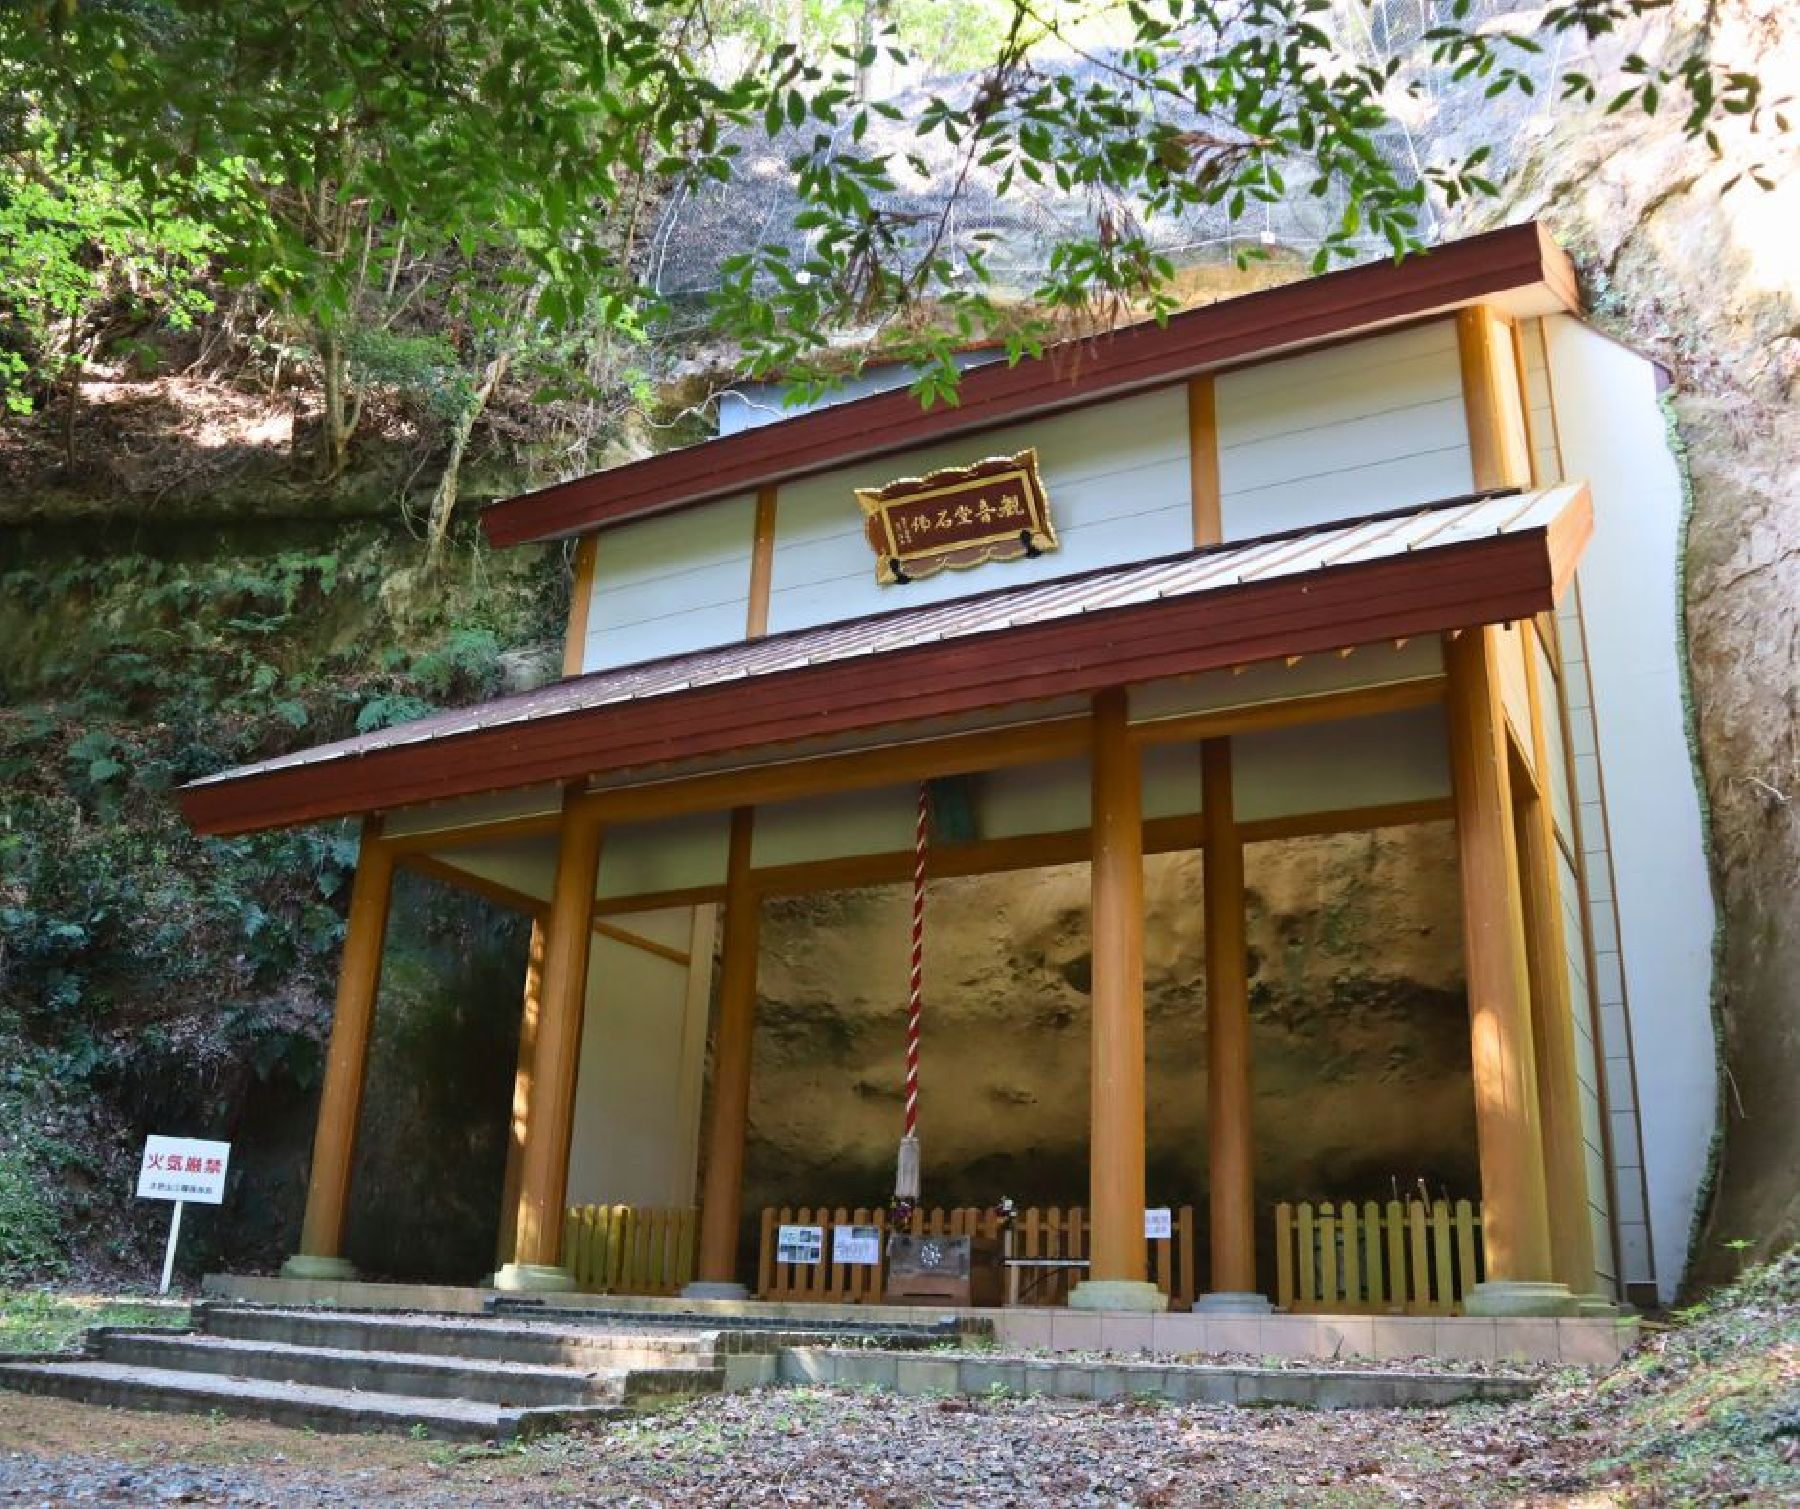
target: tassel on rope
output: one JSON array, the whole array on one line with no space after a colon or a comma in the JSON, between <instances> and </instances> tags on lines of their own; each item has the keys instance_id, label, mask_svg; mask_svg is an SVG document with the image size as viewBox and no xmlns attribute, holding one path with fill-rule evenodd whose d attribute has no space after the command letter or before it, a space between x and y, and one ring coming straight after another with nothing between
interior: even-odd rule
<instances>
[{"instance_id":1,"label":"tassel on rope","mask_svg":"<svg viewBox=\"0 0 1800 1509\"><path fill-rule=\"evenodd\" d=\"M913 879L908 1019L907 1026L904 1129L897 1156L895 1199L915 1202L920 1198L921 1184L920 1150L917 1135L919 1072L923 996L922 987L925 887L929 816L929 795L927 782L919 783Z\"/></svg>"}]
</instances>

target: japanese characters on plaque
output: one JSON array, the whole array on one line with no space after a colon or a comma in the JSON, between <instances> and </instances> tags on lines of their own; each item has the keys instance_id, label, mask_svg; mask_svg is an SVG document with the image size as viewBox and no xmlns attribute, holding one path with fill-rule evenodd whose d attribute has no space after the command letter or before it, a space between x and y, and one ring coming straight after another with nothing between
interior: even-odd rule
<instances>
[{"instance_id":1,"label":"japanese characters on plaque","mask_svg":"<svg viewBox=\"0 0 1800 1509\"><path fill-rule=\"evenodd\" d=\"M877 557L877 581L884 585L916 581L946 568L964 569L989 561L1034 557L1059 548L1034 448L1028 448L1010 456L988 458L968 466L942 469L918 478L899 479L876 489L855 490L864 515L867 538Z\"/></svg>"},{"instance_id":2,"label":"japanese characters on plaque","mask_svg":"<svg viewBox=\"0 0 1800 1509\"><path fill-rule=\"evenodd\" d=\"M147 1137L140 1165L137 1197L214 1204L222 1203L231 1145L225 1142L153 1135Z\"/></svg>"}]
</instances>

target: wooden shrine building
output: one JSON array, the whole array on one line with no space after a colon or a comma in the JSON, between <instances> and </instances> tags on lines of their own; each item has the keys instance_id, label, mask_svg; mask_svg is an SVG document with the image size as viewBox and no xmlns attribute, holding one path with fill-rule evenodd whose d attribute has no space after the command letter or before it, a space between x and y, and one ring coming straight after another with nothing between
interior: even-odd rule
<instances>
[{"instance_id":1,"label":"wooden shrine building","mask_svg":"<svg viewBox=\"0 0 1800 1509\"><path fill-rule=\"evenodd\" d=\"M577 541L564 679L546 687L221 773L184 788L184 812L207 835L358 817L362 835L295 1276L348 1275L342 1241L392 878L405 865L529 911L536 923L522 1019L498 1288L571 1290L565 1212L581 1200L698 1207L696 1294L739 1294L746 1122L752 1087L760 907L764 897L906 879L919 783L978 773L974 835L933 852L934 876L1092 862L1091 1123L1086 1269L1069 1302L1108 1311L1165 1306L1146 1269L1144 857L1200 850L1205 920L1207 1218L1197 1306L1262 1307L1271 1211L1256 1191L1243 882L1246 843L1454 818L1466 973L1484 1278L1464 1299L1469 1314L1551 1315L1669 1292L1679 1278L1713 1118L1709 887L1683 709L1678 587L1683 498L1649 363L1584 324L1568 257L1530 223L1244 297L966 374L959 405L925 411L903 391L872 392L500 503L483 520L494 545Z\"/></svg>"}]
</instances>

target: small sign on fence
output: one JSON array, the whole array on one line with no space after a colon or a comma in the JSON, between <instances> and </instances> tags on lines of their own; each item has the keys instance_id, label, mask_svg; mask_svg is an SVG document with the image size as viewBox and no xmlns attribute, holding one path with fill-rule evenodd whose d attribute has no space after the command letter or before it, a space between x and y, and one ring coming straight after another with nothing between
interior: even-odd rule
<instances>
[{"instance_id":1,"label":"small sign on fence","mask_svg":"<svg viewBox=\"0 0 1800 1509\"><path fill-rule=\"evenodd\" d=\"M782 1225L778 1228L776 1258L778 1262L815 1265L822 1261L824 1244L824 1227L815 1225Z\"/></svg>"},{"instance_id":2,"label":"small sign on fence","mask_svg":"<svg viewBox=\"0 0 1800 1509\"><path fill-rule=\"evenodd\" d=\"M879 1266L881 1262L881 1227L874 1225L840 1225L833 1228L833 1261L840 1265Z\"/></svg>"},{"instance_id":3,"label":"small sign on fence","mask_svg":"<svg viewBox=\"0 0 1800 1509\"><path fill-rule=\"evenodd\" d=\"M146 1138L136 1193L138 1198L172 1200L173 1206L159 1293L169 1291L185 1202L222 1204L231 1145L225 1142L151 1135Z\"/></svg>"},{"instance_id":4,"label":"small sign on fence","mask_svg":"<svg viewBox=\"0 0 1800 1509\"><path fill-rule=\"evenodd\" d=\"M1173 1234L1172 1210L1167 1207L1145 1209L1145 1239L1171 1239Z\"/></svg>"}]
</instances>

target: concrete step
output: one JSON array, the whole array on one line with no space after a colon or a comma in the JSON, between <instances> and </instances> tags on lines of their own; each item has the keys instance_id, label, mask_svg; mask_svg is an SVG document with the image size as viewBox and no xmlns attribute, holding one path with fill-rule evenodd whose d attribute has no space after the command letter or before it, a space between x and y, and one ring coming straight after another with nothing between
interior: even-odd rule
<instances>
[{"instance_id":1,"label":"concrete step","mask_svg":"<svg viewBox=\"0 0 1800 1509\"><path fill-rule=\"evenodd\" d=\"M209 1305L197 1310L197 1324L206 1334L236 1340L269 1342L295 1346L469 1358L534 1366L596 1369L712 1369L720 1365L717 1334L699 1329L690 1331L493 1320L477 1317L331 1312Z\"/></svg>"},{"instance_id":2,"label":"concrete step","mask_svg":"<svg viewBox=\"0 0 1800 1509\"><path fill-rule=\"evenodd\" d=\"M538 1366L471 1358L302 1346L282 1343L152 1331L107 1330L94 1338L93 1360L119 1365L407 1396L466 1400L513 1408L619 1403L625 1396L628 1371L620 1367L603 1370ZM695 1369L685 1376L702 1376Z\"/></svg>"},{"instance_id":3,"label":"concrete step","mask_svg":"<svg viewBox=\"0 0 1800 1509\"><path fill-rule=\"evenodd\" d=\"M213 1412L326 1431L419 1434L436 1439L467 1441L508 1440L566 1428L577 1423L615 1418L625 1412L619 1404L595 1404L548 1408L512 1408L490 1402L413 1396L150 1367L83 1358L33 1363L0 1363L0 1387L116 1407L177 1412Z\"/></svg>"}]
</instances>

